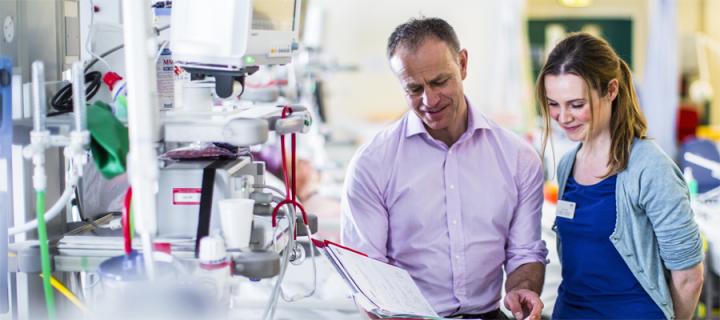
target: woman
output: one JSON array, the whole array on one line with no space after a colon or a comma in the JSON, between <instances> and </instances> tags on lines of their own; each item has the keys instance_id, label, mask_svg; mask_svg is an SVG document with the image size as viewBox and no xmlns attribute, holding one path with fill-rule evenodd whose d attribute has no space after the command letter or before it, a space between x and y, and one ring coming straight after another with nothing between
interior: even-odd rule
<instances>
[{"instance_id":1,"label":"woman","mask_svg":"<svg viewBox=\"0 0 720 320\"><path fill-rule=\"evenodd\" d=\"M553 49L538 78L537 95L542 105L545 128L543 153L547 143L551 118L564 130L569 138L580 143L576 149L563 156L558 167L559 197L556 226L563 279L559 289L552 318L567 319L590 318L657 319L668 318L689 319L694 313L703 280L701 243L697 226L693 219L687 187L678 168L658 146L646 137L647 127L639 106L628 66L604 40L584 33L570 35Z\"/></svg>"}]
</instances>

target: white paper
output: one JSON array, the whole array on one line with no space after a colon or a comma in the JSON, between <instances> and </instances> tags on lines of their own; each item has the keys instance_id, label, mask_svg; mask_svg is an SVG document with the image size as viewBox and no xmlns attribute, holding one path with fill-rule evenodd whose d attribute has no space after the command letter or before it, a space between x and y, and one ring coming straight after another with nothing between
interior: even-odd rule
<instances>
[{"instance_id":1,"label":"white paper","mask_svg":"<svg viewBox=\"0 0 720 320\"><path fill-rule=\"evenodd\" d=\"M371 302L381 309L397 315L413 315L431 317L438 317L406 270L402 269L353 252L335 247L329 246L327 247L338 260L347 274L352 280L361 293Z\"/></svg>"}]
</instances>

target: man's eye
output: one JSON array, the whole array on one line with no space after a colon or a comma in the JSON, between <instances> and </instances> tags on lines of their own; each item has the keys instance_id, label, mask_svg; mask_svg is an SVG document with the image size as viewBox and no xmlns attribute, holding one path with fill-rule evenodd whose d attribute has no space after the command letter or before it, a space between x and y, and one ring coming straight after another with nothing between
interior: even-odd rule
<instances>
[{"instance_id":1,"label":"man's eye","mask_svg":"<svg viewBox=\"0 0 720 320\"><path fill-rule=\"evenodd\" d=\"M411 88L408 88L406 89L407 93L415 95L416 94L418 94L422 92L422 89L420 88L415 87Z\"/></svg>"},{"instance_id":2,"label":"man's eye","mask_svg":"<svg viewBox=\"0 0 720 320\"><path fill-rule=\"evenodd\" d=\"M442 80L436 81L435 80L434 85L439 86L441 86L447 83L448 79L444 79Z\"/></svg>"}]
</instances>

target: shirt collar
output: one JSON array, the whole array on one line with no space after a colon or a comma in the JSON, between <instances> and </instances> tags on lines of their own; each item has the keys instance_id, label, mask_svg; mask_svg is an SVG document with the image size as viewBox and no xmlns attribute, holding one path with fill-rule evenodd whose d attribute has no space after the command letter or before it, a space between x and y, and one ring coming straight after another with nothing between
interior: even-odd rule
<instances>
[{"instance_id":1,"label":"shirt collar","mask_svg":"<svg viewBox=\"0 0 720 320\"><path fill-rule=\"evenodd\" d=\"M468 108L468 126L466 133L470 132L473 133L477 130L482 129L488 129L489 127L488 121L480 111L470 103L469 99L465 98ZM424 133L429 135L420 117L412 110L407 113L407 124L405 137L408 138L415 135Z\"/></svg>"}]
</instances>

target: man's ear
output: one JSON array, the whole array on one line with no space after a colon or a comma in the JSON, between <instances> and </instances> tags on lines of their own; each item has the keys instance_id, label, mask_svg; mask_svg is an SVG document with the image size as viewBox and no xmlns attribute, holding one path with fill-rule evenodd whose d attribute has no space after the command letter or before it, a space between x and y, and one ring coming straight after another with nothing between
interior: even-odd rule
<instances>
[{"instance_id":1,"label":"man's ear","mask_svg":"<svg viewBox=\"0 0 720 320\"><path fill-rule=\"evenodd\" d=\"M458 53L459 64L461 73L461 79L463 80L467 77L467 73L468 53L466 49L461 49Z\"/></svg>"}]
</instances>

